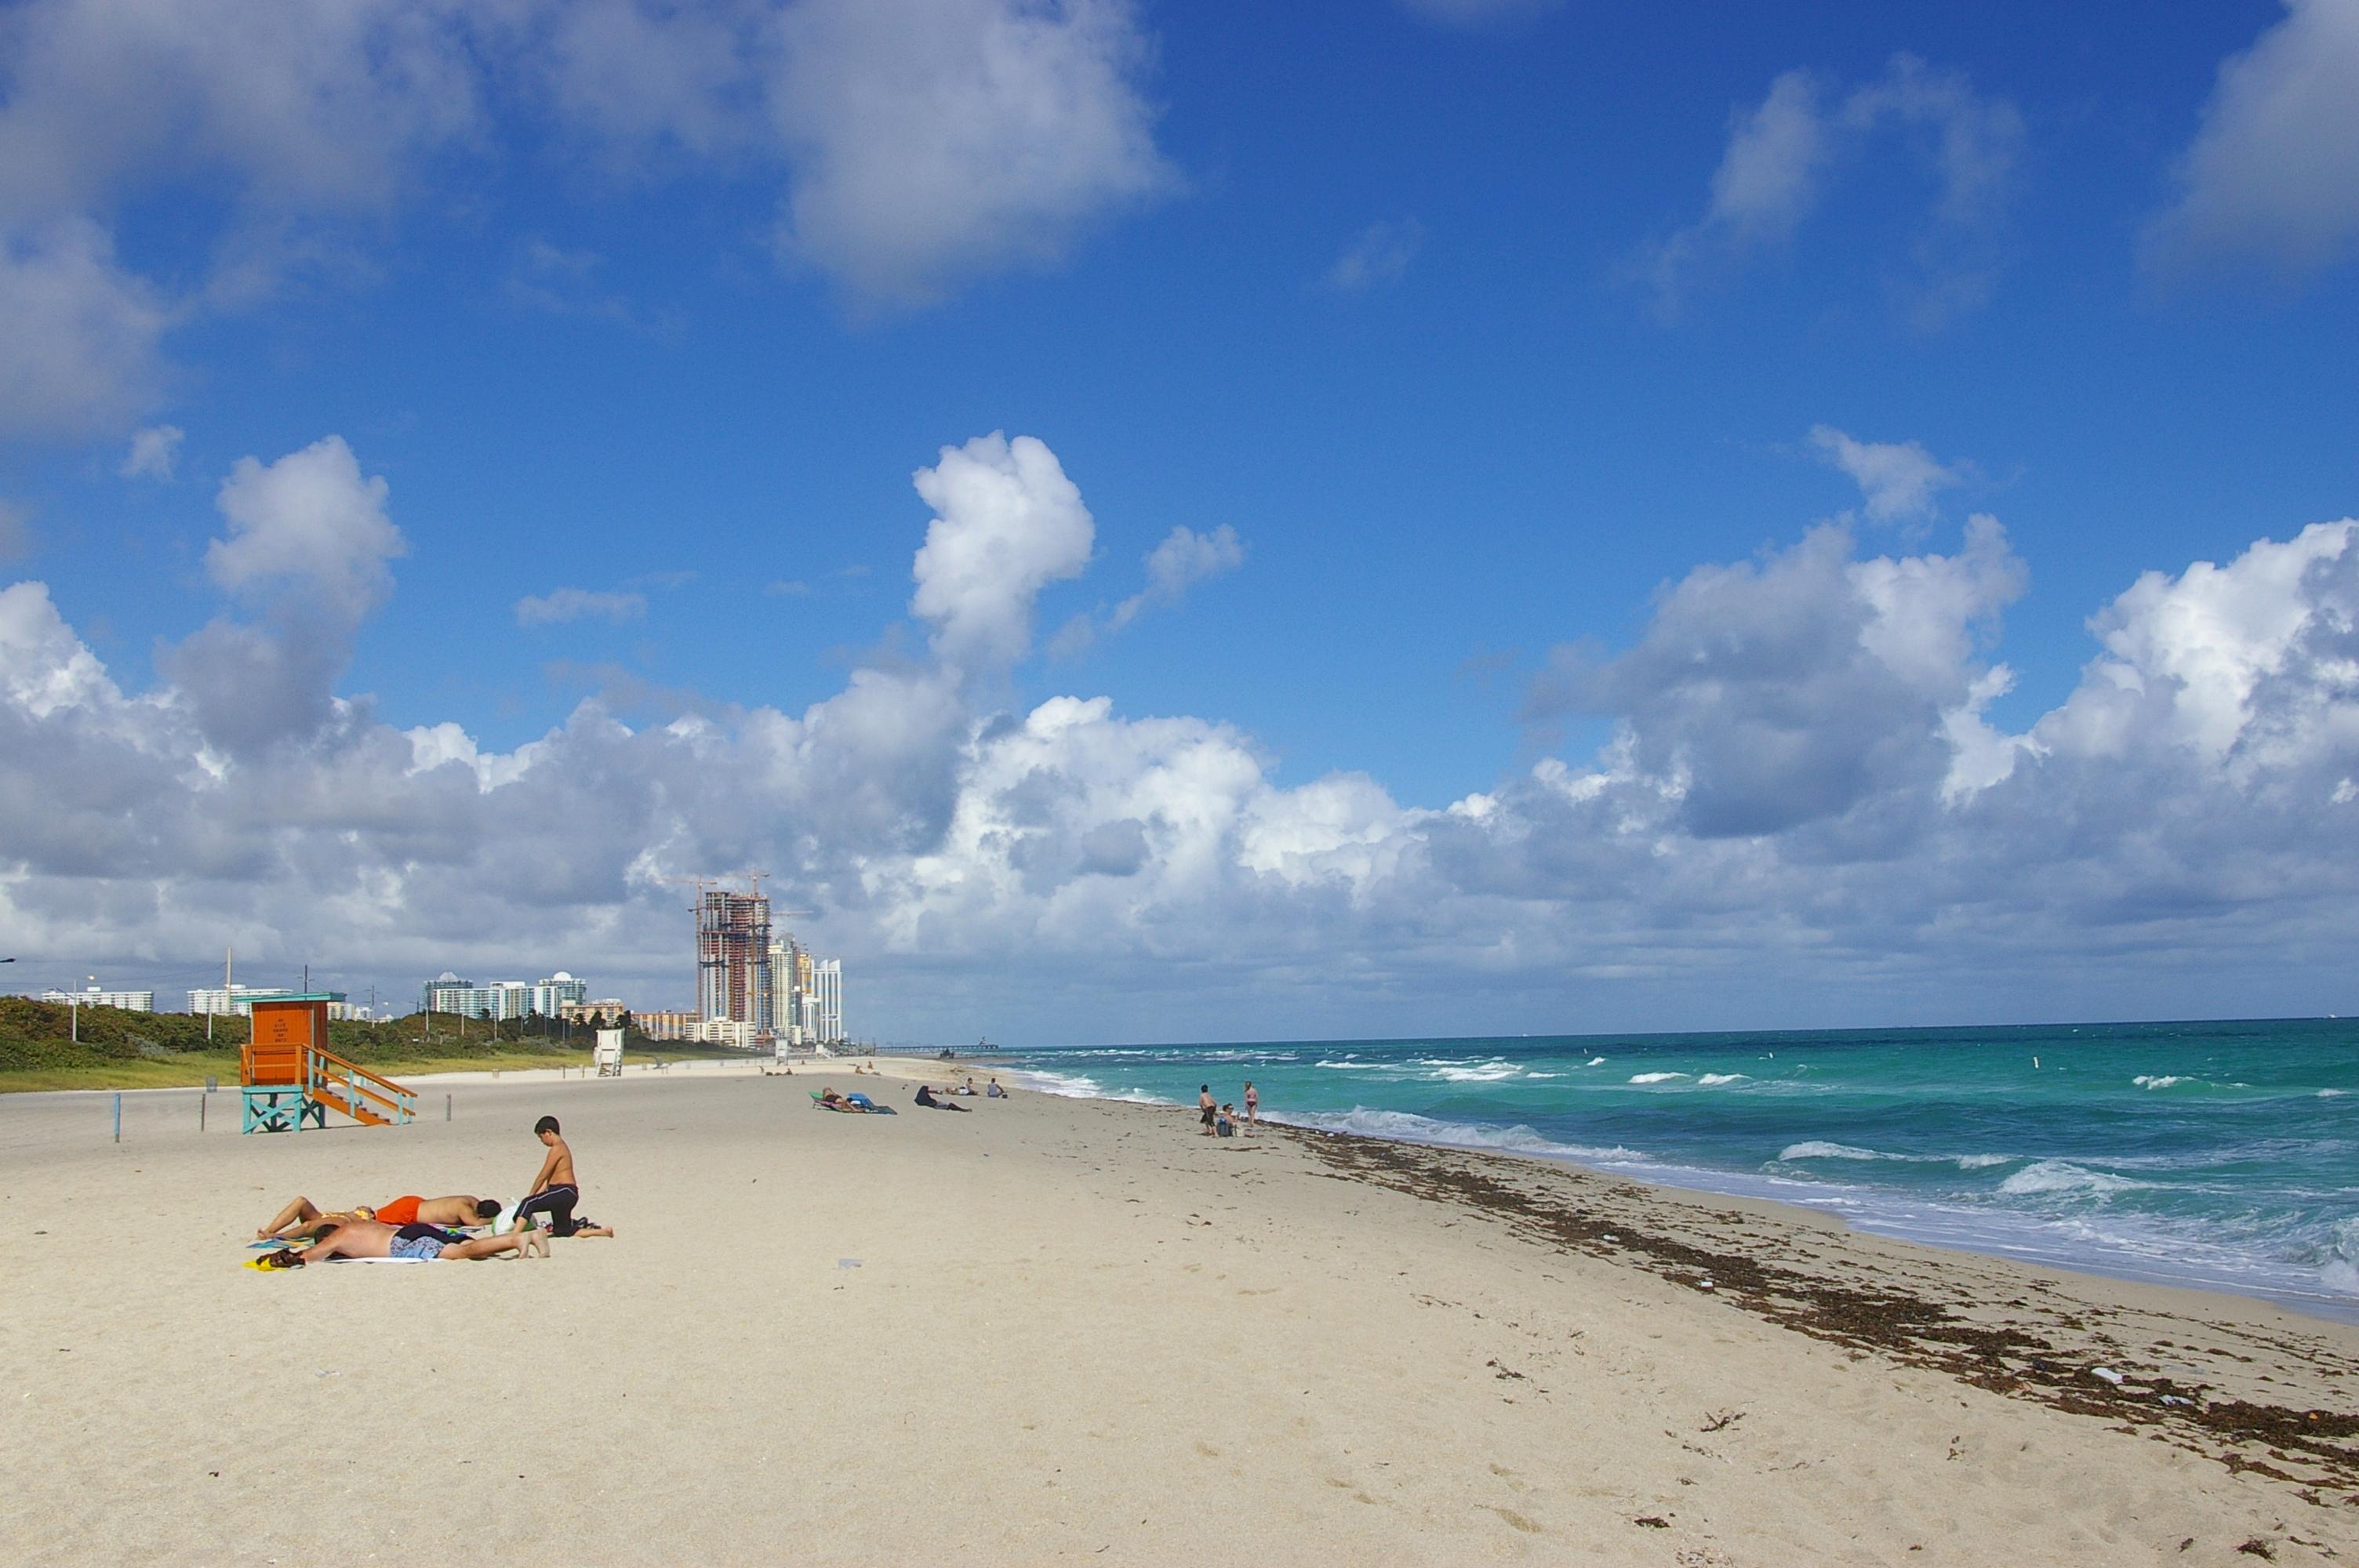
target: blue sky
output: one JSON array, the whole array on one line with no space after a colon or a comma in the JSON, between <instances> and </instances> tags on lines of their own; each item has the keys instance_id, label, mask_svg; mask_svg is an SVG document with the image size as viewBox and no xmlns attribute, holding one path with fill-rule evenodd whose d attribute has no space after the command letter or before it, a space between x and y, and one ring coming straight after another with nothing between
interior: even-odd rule
<instances>
[{"instance_id":1,"label":"blue sky","mask_svg":"<svg viewBox=\"0 0 2359 1568\"><path fill-rule=\"evenodd\" d=\"M224 942L361 987L569 968L657 1006L686 997L667 875L764 863L847 968L854 1027L886 1035L1058 1040L2339 1011L2350 1002L2312 960L2354 934L2352 608L2354 512L2354 258L2359 211L2359 5L1635 8L1451 0L1279 7L942 1L353 6L281 25L201 4L136 20L82 0L32 0L0 17L0 643L7 688L0 935L33 985L83 973L182 986ZM1060 730L1059 697L1107 701Z\"/></svg>"}]
</instances>

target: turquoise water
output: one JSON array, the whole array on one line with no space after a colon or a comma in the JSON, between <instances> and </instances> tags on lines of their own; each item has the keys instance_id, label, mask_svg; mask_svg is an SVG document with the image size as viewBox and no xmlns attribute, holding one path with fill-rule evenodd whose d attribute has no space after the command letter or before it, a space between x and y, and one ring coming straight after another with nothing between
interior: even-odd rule
<instances>
[{"instance_id":1,"label":"turquoise water","mask_svg":"<svg viewBox=\"0 0 2359 1568\"><path fill-rule=\"evenodd\" d=\"M2262 1296L2326 1315L2359 1320L2359 1022L2322 1020L1841 1032L1081 1047L1014 1054L1031 1083L1060 1092L1190 1104L1203 1081L1223 1100L1241 1100L1245 1079L1257 1083L1265 1117L1310 1127L1552 1156L1679 1186L1801 1203L1834 1211L1861 1228L2058 1266Z\"/></svg>"}]
</instances>

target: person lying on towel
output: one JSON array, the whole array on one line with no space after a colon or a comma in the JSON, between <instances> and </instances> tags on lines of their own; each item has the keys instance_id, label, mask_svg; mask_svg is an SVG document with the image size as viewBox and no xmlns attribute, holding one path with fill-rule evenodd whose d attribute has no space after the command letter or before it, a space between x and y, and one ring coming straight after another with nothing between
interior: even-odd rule
<instances>
[{"instance_id":1,"label":"person lying on towel","mask_svg":"<svg viewBox=\"0 0 2359 1568\"><path fill-rule=\"evenodd\" d=\"M512 1250L524 1257L549 1256L549 1238L536 1229L472 1238L432 1224L416 1223L397 1227L372 1220L348 1220L326 1226L310 1247L299 1249L289 1247L265 1255L256 1265L266 1269L295 1268L338 1259L387 1258L420 1260L457 1260L484 1259Z\"/></svg>"},{"instance_id":2,"label":"person lying on towel","mask_svg":"<svg viewBox=\"0 0 2359 1568\"><path fill-rule=\"evenodd\" d=\"M431 1198L406 1195L376 1206L357 1206L347 1211L324 1211L301 1195L288 1203L267 1227L256 1230L258 1239L299 1239L316 1236L324 1227L354 1219L374 1220L395 1227L416 1223L443 1226L467 1226L490 1222L501 1213L501 1204L467 1194Z\"/></svg>"},{"instance_id":3,"label":"person lying on towel","mask_svg":"<svg viewBox=\"0 0 2359 1568\"><path fill-rule=\"evenodd\" d=\"M958 1105L936 1098L929 1086L920 1085L915 1096L916 1103L921 1107L967 1113L972 1108Z\"/></svg>"}]
</instances>

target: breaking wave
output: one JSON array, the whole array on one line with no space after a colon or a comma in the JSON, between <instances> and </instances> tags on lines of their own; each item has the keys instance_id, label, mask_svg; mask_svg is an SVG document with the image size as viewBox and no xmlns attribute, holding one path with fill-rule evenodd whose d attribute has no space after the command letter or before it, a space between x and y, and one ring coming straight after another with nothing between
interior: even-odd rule
<instances>
[{"instance_id":1,"label":"breaking wave","mask_svg":"<svg viewBox=\"0 0 2359 1568\"><path fill-rule=\"evenodd\" d=\"M1962 1170L1978 1170L2009 1162L2017 1156L1995 1153L1946 1154L1931 1155L1897 1153L1821 1141L1806 1141L1787 1146L1777 1157L1779 1162L1795 1162L1816 1160L1882 1161L1918 1163L1948 1163Z\"/></svg>"},{"instance_id":2,"label":"breaking wave","mask_svg":"<svg viewBox=\"0 0 2359 1568\"><path fill-rule=\"evenodd\" d=\"M2150 1186L2154 1184L2095 1171L2060 1160L2041 1160L2008 1176L1999 1186L2000 1193L2017 1196L2047 1194L2086 1194L2102 1196Z\"/></svg>"},{"instance_id":3,"label":"breaking wave","mask_svg":"<svg viewBox=\"0 0 2359 1568\"><path fill-rule=\"evenodd\" d=\"M1647 1159L1643 1152L1622 1146L1599 1147L1556 1141L1526 1125L1495 1128L1445 1120L1407 1112L1356 1108L1348 1112L1299 1112L1264 1118L1297 1127L1399 1141L1456 1147L1491 1149L1586 1162L1639 1162Z\"/></svg>"}]
</instances>

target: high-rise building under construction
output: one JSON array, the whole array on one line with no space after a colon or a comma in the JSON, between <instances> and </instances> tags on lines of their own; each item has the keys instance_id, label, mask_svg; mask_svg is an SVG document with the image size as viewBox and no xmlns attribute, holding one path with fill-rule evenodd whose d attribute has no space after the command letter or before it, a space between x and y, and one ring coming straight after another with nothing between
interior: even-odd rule
<instances>
[{"instance_id":1,"label":"high-rise building under construction","mask_svg":"<svg viewBox=\"0 0 2359 1568\"><path fill-rule=\"evenodd\" d=\"M726 1020L766 1029L772 1027L771 935L769 901L764 894L708 888L701 891L698 909L697 946L699 1015L705 1020Z\"/></svg>"}]
</instances>

